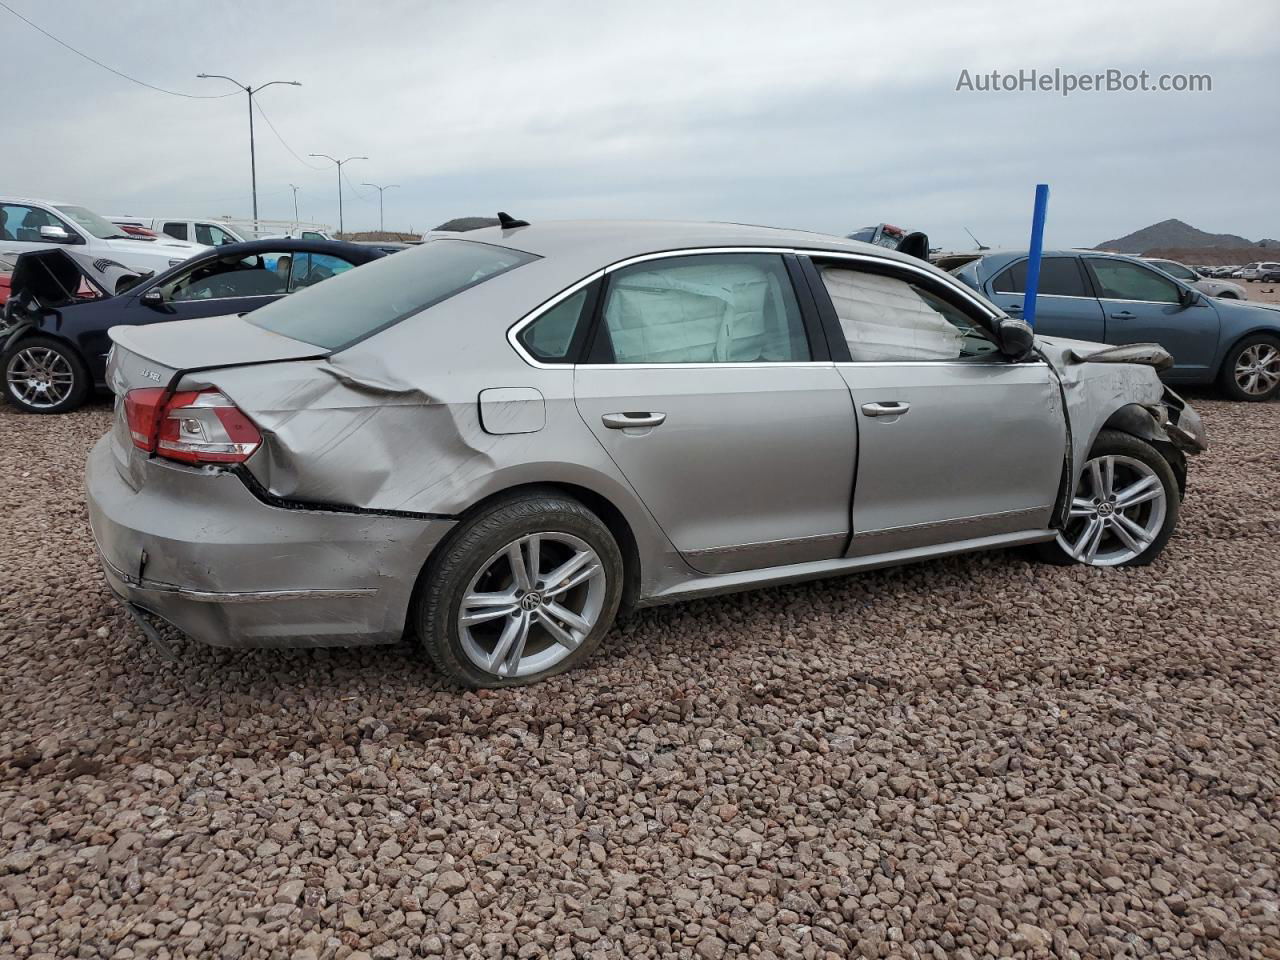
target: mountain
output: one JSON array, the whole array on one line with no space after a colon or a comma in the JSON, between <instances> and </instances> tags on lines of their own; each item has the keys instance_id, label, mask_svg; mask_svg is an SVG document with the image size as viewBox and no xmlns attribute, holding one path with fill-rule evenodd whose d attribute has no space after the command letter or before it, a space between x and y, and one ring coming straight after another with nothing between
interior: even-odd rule
<instances>
[{"instance_id":1,"label":"mountain","mask_svg":"<svg viewBox=\"0 0 1280 960\"><path fill-rule=\"evenodd\" d=\"M1202 231L1176 219L1170 219L1146 227L1122 237L1098 244L1094 249L1141 255L1157 249L1193 249L1218 247L1245 248L1256 246L1253 242L1241 236L1229 234L1213 234ZM1275 241L1263 241L1264 245L1271 246Z\"/></svg>"}]
</instances>

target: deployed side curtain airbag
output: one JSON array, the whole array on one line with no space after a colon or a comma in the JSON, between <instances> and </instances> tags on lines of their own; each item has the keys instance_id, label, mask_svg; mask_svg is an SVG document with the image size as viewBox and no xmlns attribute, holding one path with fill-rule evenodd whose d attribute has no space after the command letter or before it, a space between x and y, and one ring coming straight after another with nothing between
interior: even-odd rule
<instances>
[{"instance_id":1,"label":"deployed side curtain airbag","mask_svg":"<svg viewBox=\"0 0 1280 960\"><path fill-rule=\"evenodd\" d=\"M742 362L791 359L793 352L779 280L773 273L749 264L708 263L704 265L670 266L620 276L611 287L605 315L617 362L673 363Z\"/></svg>"},{"instance_id":2,"label":"deployed side curtain airbag","mask_svg":"<svg viewBox=\"0 0 1280 960\"><path fill-rule=\"evenodd\" d=\"M964 334L924 300L910 284L895 278L838 268L824 267L820 272L832 300L853 360L860 362L958 359L961 355Z\"/></svg>"}]
</instances>

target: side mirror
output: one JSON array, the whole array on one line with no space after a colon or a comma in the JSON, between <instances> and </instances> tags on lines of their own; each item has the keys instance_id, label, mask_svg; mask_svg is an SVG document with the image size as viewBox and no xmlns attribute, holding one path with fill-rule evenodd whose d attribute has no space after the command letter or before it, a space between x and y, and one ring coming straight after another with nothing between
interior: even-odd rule
<instances>
[{"instance_id":1,"label":"side mirror","mask_svg":"<svg viewBox=\"0 0 1280 960\"><path fill-rule=\"evenodd\" d=\"M142 294L140 298L140 302L152 308L157 308L163 305L164 301L163 295L159 289L151 289Z\"/></svg>"},{"instance_id":2,"label":"side mirror","mask_svg":"<svg viewBox=\"0 0 1280 960\"><path fill-rule=\"evenodd\" d=\"M39 228L39 234L41 241L65 244L75 243L77 238L72 235L64 227L53 225L44 225Z\"/></svg>"},{"instance_id":3,"label":"side mirror","mask_svg":"<svg viewBox=\"0 0 1280 960\"><path fill-rule=\"evenodd\" d=\"M1014 361L1024 360L1031 352L1034 345L1034 331L1024 320L1005 317L999 321L996 331L1000 352Z\"/></svg>"},{"instance_id":4,"label":"side mirror","mask_svg":"<svg viewBox=\"0 0 1280 960\"><path fill-rule=\"evenodd\" d=\"M1179 291L1179 303L1184 309L1192 306L1199 302L1200 298L1198 292L1189 287L1181 287Z\"/></svg>"}]
</instances>

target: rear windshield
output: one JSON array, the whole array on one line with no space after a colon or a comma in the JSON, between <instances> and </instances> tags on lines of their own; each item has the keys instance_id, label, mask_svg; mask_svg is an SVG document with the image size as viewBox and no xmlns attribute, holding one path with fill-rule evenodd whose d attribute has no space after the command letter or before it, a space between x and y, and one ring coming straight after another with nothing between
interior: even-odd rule
<instances>
[{"instance_id":1,"label":"rear windshield","mask_svg":"<svg viewBox=\"0 0 1280 960\"><path fill-rule=\"evenodd\" d=\"M436 240L395 256L384 257L325 282L283 298L244 317L246 321L267 330L330 350L340 350L470 288L537 258L525 252L472 241Z\"/></svg>"}]
</instances>

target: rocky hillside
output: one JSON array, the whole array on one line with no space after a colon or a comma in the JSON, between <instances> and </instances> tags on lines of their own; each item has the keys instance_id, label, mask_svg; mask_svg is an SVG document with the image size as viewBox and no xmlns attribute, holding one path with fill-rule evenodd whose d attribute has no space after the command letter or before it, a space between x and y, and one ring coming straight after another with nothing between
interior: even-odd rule
<instances>
[{"instance_id":1,"label":"rocky hillside","mask_svg":"<svg viewBox=\"0 0 1280 960\"><path fill-rule=\"evenodd\" d=\"M1178 219L1169 219L1140 229L1127 235L1098 244L1095 249L1106 250L1131 254L1144 255L1159 249L1250 248L1259 245L1246 238L1231 234L1214 234L1202 231ZM1274 241L1263 240L1259 244L1273 244Z\"/></svg>"}]
</instances>

